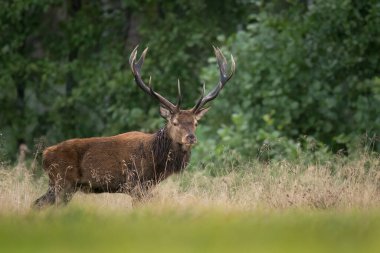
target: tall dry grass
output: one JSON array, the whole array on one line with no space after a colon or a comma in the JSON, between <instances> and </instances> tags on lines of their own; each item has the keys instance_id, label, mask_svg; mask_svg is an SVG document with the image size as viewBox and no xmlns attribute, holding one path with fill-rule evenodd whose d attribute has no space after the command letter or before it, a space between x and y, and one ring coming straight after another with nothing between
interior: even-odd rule
<instances>
[{"instance_id":1,"label":"tall dry grass","mask_svg":"<svg viewBox=\"0 0 380 253\"><path fill-rule=\"evenodd\" d=\"M315 163L306 165L304 161L291 162L287 161L270 162L265 164L257 161L233 166L228 168L213 168L214 173L210 173L207 169L198 169L173 176L162 183L153 190L153 197L141 205L156 209L172 207L184 210L199 208L237 209L242 210L267 209L287 209L291 208L310 209L372 209L380 206L380 156L366 154L362 154L354 160L343 157L337 157L321 164ZM10 168L3 166L0 170L0 213L29 213L31 203L47 189L47 177L34 178L28 168L24 166ZM103 210L132 210L131 198L124 194L91 194L77 193L70 205L88 207ZM215 175L215 171L221 171Z\"/></svg>"},{"instance_id":2,"label":"tall dry grass","mask_svg":"<svg viewBox=\"0 0 380 253\"><path fill-rule=\"evenodd\" d=\"M30 205L34 197L38 195L42 190L45 185L44 179L34 180L32 177L32 175L28 169L24 166L20 166L12 167L3 165L0 169L0 213L8 212L13 213L25 213L30 209Z\"/></svg>"},{"instance_id":3,"label":"tall dry grass","mask_svg":"<svg viewBox=\"0 0 380 253\"><path fill-rule=\"evenodd\" d=\"M380 206L380 157L375 155L362 154L358 157L351 160L345 157L334 156L330 161L322 163L306 164L302 161L295 162L281 161L265 164L256 161L249 164L241 165L219 176L209 176L205 171L186 172L181 175L171 178L159 186L156 191L155 197L152 202L156 205L163 206L172 205L180 207L195 206L217 206L226 209L235 208L247 210L256 209L284 209L291 208L314 209L371 209Z\"/></svg>"}]
</instances>

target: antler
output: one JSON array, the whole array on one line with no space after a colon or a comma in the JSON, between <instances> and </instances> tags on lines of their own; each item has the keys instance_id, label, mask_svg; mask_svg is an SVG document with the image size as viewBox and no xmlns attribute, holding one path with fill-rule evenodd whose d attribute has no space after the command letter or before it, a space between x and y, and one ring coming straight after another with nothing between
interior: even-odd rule
<instances>
[{"instance_id":1,"label":"antler","mask_svg":"<svg viewBox=\"0 0 380 253\"><path fill-rule=\"evenodd\" d=\"M204 96L205 90L205 84L203 84L203 87L201 96L192 110L195 113L199 111L205 104L211 101L217 97L220 91L231 78L234 74L236 65L233 57L231 54L231 73L228 75L226 71L227 66L227 62L225 58L220 49L213 46L220 72L220 79L218 83L211 92Z\"/></svg>"},{"instance_id":2,"label":"antler","mask_svg":"<svg viewBox=\"0 0 380 253\"><path fill-rule=\"evenodd\" d=\"M145 58L148 48L145 49L141 55L138 61L136 61L136 58L138 46L136 46L132 52L129 59L129 63L137 85L146 93L159 101L161 105L172 112L176 112L180 109L181 97L181 93L179 79L178 82L178 100L177 105L172 104L172 103L158 93L153 90L151 84L151 76L149 79L148 87L141 78L141 68L144 62Z\"/></svg>"}]
</instances>

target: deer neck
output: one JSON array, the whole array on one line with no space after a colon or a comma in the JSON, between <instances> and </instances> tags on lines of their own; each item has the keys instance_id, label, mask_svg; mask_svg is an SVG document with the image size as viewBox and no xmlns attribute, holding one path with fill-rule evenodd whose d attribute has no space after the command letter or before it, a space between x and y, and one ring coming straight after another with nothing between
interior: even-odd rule
<instances>
[{"instance_id":1,"label":"deer neck","mask_svg":"<svg viewBox=\"0 0 380 253\"><path fill-rule=\"evenodd\" d=\"M184 169L187 165L190 158L191 151L191 147L186 146L175 142L171 139L167 128L165 127L155 133L153 143L153 149L155 160L157 163L158 167L164 167L164 168L174 172Z\"/></svg>"}]
</instances>

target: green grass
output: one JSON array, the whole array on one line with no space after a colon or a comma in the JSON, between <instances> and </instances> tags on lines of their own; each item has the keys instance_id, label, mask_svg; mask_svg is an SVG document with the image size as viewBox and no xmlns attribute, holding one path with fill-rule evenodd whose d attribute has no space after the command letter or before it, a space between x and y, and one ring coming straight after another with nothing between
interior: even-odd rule
<instances>
[{"instance_id":1,"label":"green grass","mask_svg":"<svg viewBox=\"0 0 380 253\"><path fill-rule=\"evenodd\" d=\"M375 212L367 212L293 211L288 210L284 213L274 212L242 212L236 211L226 212L207 210L200 211L192 210L179 212L170 210L156 212L150 208L142 208L127 212L123 214L119 212L96 212L85 209L68 207L59 210L53 209L38 213L31 212L25 215L4 215L0 217L0 251L9 253L14 252L153 252L305 252L345 252L380 252L380 214Z\"/></svg>"}]
</instances>

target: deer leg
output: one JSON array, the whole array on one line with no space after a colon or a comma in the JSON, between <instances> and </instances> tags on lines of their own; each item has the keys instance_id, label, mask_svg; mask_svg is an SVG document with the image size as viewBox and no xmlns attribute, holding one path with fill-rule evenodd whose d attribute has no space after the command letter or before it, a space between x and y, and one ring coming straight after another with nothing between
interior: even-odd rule
<instances>
[{"instance_id":1,"label":"deer leg","mask_svg":"<svg viewBox=\"0 0 380 253\"><path fill-rule=\"evenodd\" d=\"M49 187L46 193L40 197L36 200L35 200L33 204L33 208L38 209L40 209L48 205L52 205L54 204L56 199L55 196L55 191L53 186L49 186Z\"/></svg>"},{"instance_id":2,"label":"deer leg","mask_svg":"<svg viewBox=\"0 0 380 253\"><path fill-rule=\"evenodd\" d=\"M73 196L76 191L75 184L70 183L66 182L63 186L59 185L55 187L55 192L56 204L59 205L65 205L71 200Z\"/></svg>"},{"instance_id":3,"label":"deer leg","mask_svg":"<svg viewBox=\"0 0 380 253\"><path fill-rule=\"evenodd\" d=\"M146 184L140 184L136 185L130 193L130 194L132 198L132 206L136 207L137 206L141 203L145 203L149 201L153 196L152 191L153 186L149 183L144 183Z\"/></svg>"}]
</instances>

